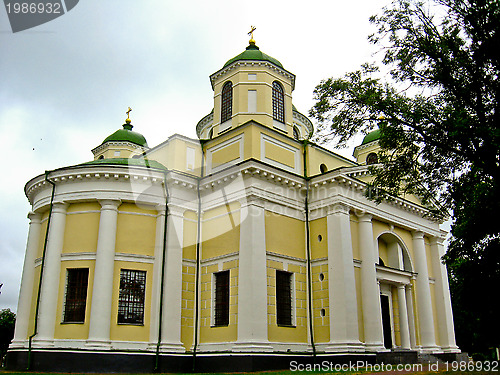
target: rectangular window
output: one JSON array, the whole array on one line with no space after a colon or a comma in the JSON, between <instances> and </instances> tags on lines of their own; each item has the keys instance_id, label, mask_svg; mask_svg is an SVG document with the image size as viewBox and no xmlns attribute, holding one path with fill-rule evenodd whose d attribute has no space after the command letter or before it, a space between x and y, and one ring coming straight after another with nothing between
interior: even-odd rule
<instances>
[{"instance_id":1,"label":"rectangular window","mask_svg":"<svg viewBox=\"0 0 500 375\"><path fill-rule=\"evenodd\" d=\"M248 90L248 111L249 113L253 113L257 112L257 91L255 90Z\"/></svg>"},{"instance_id":2,"label":"rectangular window","mask_svg":"<svg viewBox=\"0 0 500 375\"><path fill-rule=\"evenodd\" d=\"M76 269L67 269L67 279L65 301L63 323L83 323L85 320L88 280L89 268L78 268Z\"/></svg>"},{"instance_id":3,"label":"rectangular window","mask_svg":"<svg viewBox=\"0 0 500 375\"><path fill-rule=\"evenodd\" d=\"M225 326L229 325L229 312L230 290L230 270L219 272L214 274L215 279L215 283L214 320L214 326Z\"/></svg>"},{"instance_id":4,"label":"rectangular window","mask_svg":"<svg viewBox=\"0 0 500 375\"><path fill-rule=\"evenodd\" d=\"M292 326L292 293L291 289L292 273L276 270L276 302L277 324L284 326Z\"/></svg>"},{"instance_id":5,"label":"rectangular window","mask_svg":"<svg viewBox=\"0 0 500 375\"><path fill-rule=\"evenodd\" d=\"M120 274L119 303L118 301L118 323L125 324L144 324L145 289L146 283L146 271L131 270L125 269L121 269Z\"/></svg>"}]
</instances>

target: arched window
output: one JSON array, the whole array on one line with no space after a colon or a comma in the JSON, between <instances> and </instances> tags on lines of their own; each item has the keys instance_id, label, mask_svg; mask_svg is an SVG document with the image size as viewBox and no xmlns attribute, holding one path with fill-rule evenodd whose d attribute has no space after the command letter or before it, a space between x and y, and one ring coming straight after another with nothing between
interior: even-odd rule
<instances>
[{"instance_id":1,"label":"arched window","mask_svg":"<svg viewBox=\"0 0 500 375\"><path fill-rule=\"evenodd\" d=\"M273 84L272 98L273 110L273 119L279 122L283 123L285 122L284 109L284 91L282 85L276 81L274 81Z\"/></svg>"},{"instance_id":2,"label":"arched window","mask_svg":"<svg viewBox=\"0 0 500 375\"><path fill-rule=\"evenodd\" d=\"M221 104L221 123L223 123L231 119L232 115L232 94L233 88L232 83L233 82L229 81L224 84L222 91Z\"/></svg>"},{"instance_id":3,"label":"arched window","mask_svg":"<svg viewBox=\"0 0 500 375\"><path fill-rule=\"evenodd\" d=\"M105 156L101 155L97 158L100 159L104 159L104 157Z\"/></svg>"},{"instance_id":4,"label":"arched window","mask_svg":"<svg viewBox=\"0 0 500 375\"><path fill-rule=\"evenodd\" d=\"M366 164L377 164L378 162L378 157L376 153L369 153L366 159Z\"/></svg>"},{"instance_id":5,"label":"arched window","mask_svg":"<svg viewBox=\"0 0 500 375\"><path fill-rule=\"evenodd\" d=\"M327 172L328 172L328 168L325 164L321 164L319 168L320 168L320 172L323 174Z\"/></svg>"},{"instance_id":6,"label":"arched window","mask_svg":"<svg viewBox=\"0 0 500 375\"><path fill-rule=\"evenodd\" d=\"M300 133L296 125L295 127L294 125L293 130L293 137L295 140L299 140L300 138Z\"/></svg>"}]
</instances>

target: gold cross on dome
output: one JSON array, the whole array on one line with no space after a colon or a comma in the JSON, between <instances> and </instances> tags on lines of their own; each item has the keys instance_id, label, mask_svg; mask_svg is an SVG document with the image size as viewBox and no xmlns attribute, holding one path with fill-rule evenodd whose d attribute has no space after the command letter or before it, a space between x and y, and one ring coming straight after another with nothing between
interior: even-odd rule
<instances>
[{"instance_id":1,"label":"gold cross on dome","mask_svg":"<svg viewBox=\"0 0 500 375\"><path fill-rule=\"evenodd\" d=\"M256 28L255 26L251 26L251 29L249 33L248 31L248 35L252 36L251 37L252 40L253 38L253 33L256 29Z\"/></svg>"},{"instance_id":2,"label":"gold cross on dome","mask_svg":"<svg viewBox=\"0 0 500 375\"><path fill-rule=\"evenodd\" d=\"M127 120L130 120L129 115L129 113L133 110L129 107L128 106L128 111L124 112L127 114Z\"/></svg>"}]
</instances>

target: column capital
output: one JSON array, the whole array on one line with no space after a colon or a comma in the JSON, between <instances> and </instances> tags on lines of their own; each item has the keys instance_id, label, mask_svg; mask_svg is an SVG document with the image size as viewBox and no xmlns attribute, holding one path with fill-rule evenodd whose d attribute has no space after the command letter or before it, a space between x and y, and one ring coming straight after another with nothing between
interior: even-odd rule
<instances>
[{"instance_id":1,"label":"column capital","mask_svg":"<svg viewBox=\"0 0 500 375\"><path fill-rule=\"evenodd\" d=\"M413 231L412 230L412 235L413 239L423 239L424 235L425 234L421 231L417 230Z\"/></svg>"},{"instance_id":2,"label":"column capital","mask_svg":"<svg viewBox=\"0 0 500 375\"><path fill-rule=\"evenodd\" d=\"M98 201L101 206L101 209L113 210L117 210L120 205L121 205L122 201L119 199L99 199Z\"/></svg>"},{"instance_id":3,"label":"column capital","mask_svg":"<svg viewBox=\"0 0 500 375\"><path fill-rule=\"evenodd\" d=\"M361 222L371 222L374 215L364 212L357 214L358 218L358 221Z\"/></svg>"},{"instance_id":4,"label":"column capital","mask_svg":"<svg viewBox=\"0 0 500 375\"><path fill-rule=\"evenodd\" d=\"M350 207L343 203L338 202L328 206L327 210L327 214L330 215L336 215L340 214L349 215L349 213Z\"/></svg>"},{"instance_id":5,"label":"column capital","mask_svg":"<svg viewBox=\"0 0 500 375\"><path fill-rule=\"evenodd\" d=\"M27 215L28 219L30 219L31 223L40 223L41 221L42 216L41 214L36 212L30 211Z\"/></svg>"},{"instance_id":6,"label":"column capital","mask_svg":"<svg viewBox=\"0 0 500 375\"><path fill-rule=\"evenodd\" d=\"M69 206L69 204L65 202L61 201L56 201L52 203L52 211L53 213L57 213L66 214L67 209Z\"/></svg>"},{"instance_id":7,"label":"column capital","mask_svg":"<svg viewBox=\"0 0 500 375\"><path fill-rule=\"evenodd\" d=\"M168 207L169 215L171 216L175 216L183 218L184 216L184 214L187 209L178 205L172 203L168 203Z\"/></svg>"},{"instance_id":8,"label":"column capital","mask_svg":"<svg viewBox=\"0 0 500 375\"><path fill-rule=\"evenodd\" d=\"M444 244L445 238L441 237L434 237L434 236L430 238L430 244L431 246L435 245L439 245L444 246Z\"/></svg>"}]
</instances>

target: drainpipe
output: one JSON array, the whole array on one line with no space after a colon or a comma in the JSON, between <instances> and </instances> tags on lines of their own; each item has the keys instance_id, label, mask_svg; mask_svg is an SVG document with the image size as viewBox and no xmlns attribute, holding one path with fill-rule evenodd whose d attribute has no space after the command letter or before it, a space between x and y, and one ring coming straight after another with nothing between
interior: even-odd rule
<instances>
[{"instance_id":1,"label":"drainpipe","mask_svg":"<svg viewBox=\"0 0 500 375\"><path fill-rule=\"evenodd\" d=\"M158 329L158 339L156 347L154 372L159 372L159 359L160 347L162 336L162 323L163 309L164 279L166 258L166 254L167 246L166 248L167 236L167 224L169 213L168 203L169 201L169 192L166 178L168 171L164 173L165 202L165 217L164 222L163 245L161 270L160 285L160 300L159 302L160 306L159 310Z\"/></svg>"},{"instance_id":2,"label":"drainpipe","mask_svg":"<svg viewBox=\"0 0 500 375\"><path fill-rule=\"evenodd\" d=\"M307 148L308 140L303 140L303 169L306 188L304 207L305 207L306 233L306 248L307 266L308 296L309 327L311 344L312 346L314 361L316 361L316 350L314 341L313 322L312 299L312 280L311 259L309 218L309 205L308 201L309 195L309 178L307 174Z\"/></svg>"},{"instance_id":3,"label":"drainpipe","mask_svg":"<svg viewBox=\"0 0 500 375\"><path fill-rule=\"evenodd\" d=\"M52 185L52 189L49 209L49 213L48 218L43 250L42 255L40 273L35 312L33 333L29 336L28 357L27 370L30 371L32 363L32 341L33 337L37 334L38 326L38 318L41 290L45 259L49 233L50 229L50 224L55 193L55 183L48 178L50 171L45 171L45 181Z\"/></svg>"},{"instance_id":4,"label":"drainpipe","mask_svg":"<svg viewBox=\"0 0 500 375\"><path fill-rule=\"evenodd\" d=\"M204 141L200 139L202 155L201 162L201 172L197 182L198 215L197 220L197 231L196 254L196 261L195 284L195 309L194 332L194 341L193 350L192 367L192 371L195 372L196 366L196 354L198 343L198 331L199 309L199 284L200 262L200 254L201 232L201 197L200 188L201 180L204 174Z\"/></svg>"}]
</instances>

